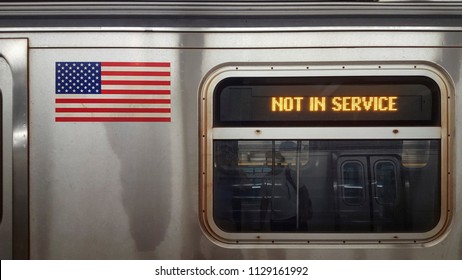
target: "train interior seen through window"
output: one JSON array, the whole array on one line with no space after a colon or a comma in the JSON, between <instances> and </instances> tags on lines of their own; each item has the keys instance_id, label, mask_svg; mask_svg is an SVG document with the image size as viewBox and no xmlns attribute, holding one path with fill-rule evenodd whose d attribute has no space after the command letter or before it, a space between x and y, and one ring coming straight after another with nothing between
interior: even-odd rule
<instances>
[{"instance_id":1,"label":"train interior seen through window","mask_svg":"<svg viewBox=\"0 0 462 280\"><path fill-rule=\"evenodd\" d=\"M214 166L213 211L215 224L224 232L255 232L356 233L423 232L431 230L438 223L440 216L440 171L441 143L440 139L398 140L294 140L214 140Z\"/></svg>"}]
</instances>

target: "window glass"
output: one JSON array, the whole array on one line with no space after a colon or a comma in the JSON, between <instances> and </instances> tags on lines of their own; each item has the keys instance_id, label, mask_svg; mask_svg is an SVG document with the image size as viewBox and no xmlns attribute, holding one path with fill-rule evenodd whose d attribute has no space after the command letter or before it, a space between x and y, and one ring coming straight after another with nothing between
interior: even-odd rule
<instances>
[{"instance_id":1,"label":"window glass","mask_svg":"<svg viewBox=\"0 0 462 280\"><path fill-rule=\"evenodd\" d=\"M439 220L440 210L440 173L438 164L409 168L403 165L402 154L405 140L287 140L213 140L213 217L216 225L225 232L403 232L424 232L434 227ZM440 140L415 140L416 145L427 147L428 162L440 162Z\"/></svg>"}]
</instances>

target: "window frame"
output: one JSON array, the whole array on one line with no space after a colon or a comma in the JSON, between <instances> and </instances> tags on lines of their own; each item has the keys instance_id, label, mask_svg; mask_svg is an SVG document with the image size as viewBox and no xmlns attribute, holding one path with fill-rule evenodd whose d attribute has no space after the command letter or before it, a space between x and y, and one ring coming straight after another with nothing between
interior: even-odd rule
<instances>
[{"instance_id":1,"label":"window frame","mask_svg":"<svg viewBox=\"0 0 462 280\"><path fill-rule=\"evenodd\" d=\"M203 80L200 89L200 189L199 213L202 229L212 241L224 247L249 246L287 247L305 245L309 247L314 245L319 246L345 245L364 246L378 246L402 244L407 246L426 245L441 239L449 226L452 214L451 177L451 164L449 155L451 154L452 106L453 86L442 70L432 65L423 63L415 64L385 64L345 65L275 65L223 65L210 72ZM440 182L441 201L440 220L434 228L426 232L412 233L408 232L374 233L304 233L288 232L284 233L264 232L248 232L236 233L224 232L213 222L213 140L285 140L283 139L302 140L338 139L343 140L353 139L364 140L373 139L410 140L437 139L441 141ZM369 76L425 76L436 82L440 90L440 126L400 126L316 127L214 127L214 91L220 81L232 77L308 77Z\"/></svg>"}]
</instances>

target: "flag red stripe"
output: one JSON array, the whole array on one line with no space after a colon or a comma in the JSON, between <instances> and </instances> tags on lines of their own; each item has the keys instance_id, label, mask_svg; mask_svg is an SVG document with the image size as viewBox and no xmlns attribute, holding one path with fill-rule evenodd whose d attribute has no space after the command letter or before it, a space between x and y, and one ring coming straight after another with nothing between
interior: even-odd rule
<instances>
[{"instance_id":1,"label":"flag red stripe","mask_svg":"<svg viewBox=\"0 0 462 280\"><path fill-rule=\"evenodd\" d=\"M101 83L103 85L163 85L168 86L171 84L170 81L147 81L142 80L138 81L134 80L130 81L131 80L102 80Z\"/></svg>"},{"instance_id":2,"label":"flag red stripe","mask_svg":"<svg viewBox=\"0 0 462 280\"><path fill-rule=\"evenodd\" d=\"M170 108L56 108L55 111L57 113L169 113L171 112Z\"/></svg>"},{"instance_id":3,"label":"flag red stripe","mask_svg":"<svg viewBox=\"0 0 462 280\"><path fill-rule=\"evenodd\" d=\"M101 92L103 94L170 94L170 90L106 90L102 89Z\"/></svg>"},{"instance_id":4,"label":"flag red stripe","mask_svg":"<svg viewBox=\"0 0 462 280\"><path fill-rule=\"evenodd\" d=\"M107 103L128 104L170 104L170 99L108 99L86 98L57 98L55 103Z\"/></svg>"},{"instance_id":5,"label":"flag red stripe","mask_svg":"<svg viewBox=\"0 0 462 280\"><path fill-rule=\"evenodd\" d=\"M170 72L163 72L155 71L157 72L145 71L101 71L101 75L104 76L170 76Z\"/></svg>"},{"instance_id":6,"label":"flag red stripe","mask_svg":"<svg viewBox=\"0 0 462 280\"><path fill-rule=\"evenodd\" d=\"M168 62L102 62L101 64L104 68L104 66L111 67L125 67L123 66L130 67L170 67L170 63Z\"/></svg>"},{"instance_id":7,"label":"flag red stripe","mask_svg":"<svg viewBox=\"0 0 462 280\"><path fill-rule=\"evenodd\" d=\"M128 117L56 117L55 120L57 122L170 122L171 120L170 118L166 118L146 117L136 117L132 118Z\"/></svg>"}]
</instances>

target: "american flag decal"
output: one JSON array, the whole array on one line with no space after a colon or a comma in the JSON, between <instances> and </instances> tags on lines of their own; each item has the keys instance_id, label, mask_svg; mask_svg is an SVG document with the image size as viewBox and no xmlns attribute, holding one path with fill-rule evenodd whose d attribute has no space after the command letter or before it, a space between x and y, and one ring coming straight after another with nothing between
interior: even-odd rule
<instances>
[{"instance_id":1,"label":"american flag decal","mask_svg":"<svg viewBox=\"0 0 462 280\"><path fill-rule=\"evenodd\" d=\"M56 62L55 101L55 122L171 122L170 67L170 62Z\"/></svg>"}]
</instances>

